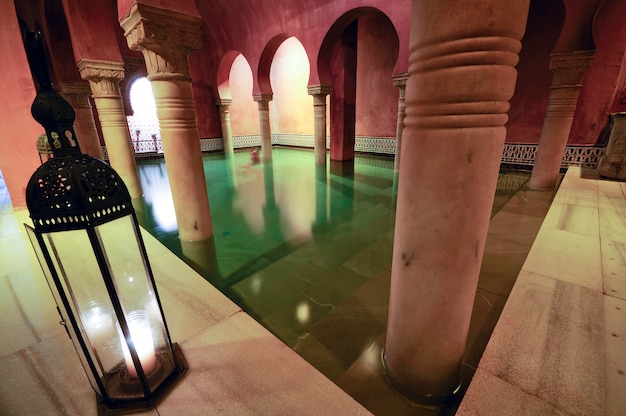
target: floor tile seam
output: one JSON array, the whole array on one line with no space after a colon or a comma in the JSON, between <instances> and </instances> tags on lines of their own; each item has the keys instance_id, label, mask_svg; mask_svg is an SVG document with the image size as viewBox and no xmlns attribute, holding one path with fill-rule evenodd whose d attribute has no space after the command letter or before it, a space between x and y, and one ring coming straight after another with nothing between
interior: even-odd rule
<instances>
[{"instance_id":1,"label":"floor tile seam","mask_svg":"<svg viewBox=\"0 0 626 416\"><path fill-rule=\"evenodd\" d=\"M513 389L521 392L538 400L542 402L550 407L557 409L561 411L566 415L572 416L576 416L576 414L564 409L560 406L545 399L532 392L527 391L521 386L516 383L512 380L505 379L500 376L492 371L482 366L482 358L477 367L476 372L479 370L483 371L487 373L493 377L498 379L502 382L505 383ZM470 384L467 389L471 388L471 382ZM473 382L476 373L472 379Z\"/></svg>"},{"instance_id":2,"label":"floor tile seam","mask_svg":"<svg viewBox=\"0 0 626 416\"><path fill-rule=\"evenodd\" d=\"M567 285L575 286L583 289L595 292L601 295L605 295L603 288L599 290L585 285L580 284L567 280L565 280L538 272L526 269L525 269L523 265L522 269L518 275L518 280L521 273L526 273L530 274L534 276L540 277L543 279L549 279L555 282ZM517 279L510 293L512 293L518 283Z\"/></svg>"}]
</instances>

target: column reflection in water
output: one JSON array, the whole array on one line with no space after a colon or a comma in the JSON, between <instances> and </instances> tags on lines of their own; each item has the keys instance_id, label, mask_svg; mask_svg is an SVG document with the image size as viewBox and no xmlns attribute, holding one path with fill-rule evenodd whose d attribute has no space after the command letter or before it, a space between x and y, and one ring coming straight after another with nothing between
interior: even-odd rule
<instances>
[{"instance_id":1,"label":"column reflection in water","mask_svg":"<svg viewBox=\"0 0 626 416\"><path fill-rule=\"evenodd\" d=\"M313 226L314 235L318 231L323 232L325 229L328 222L328 198L327 175L327 164L316 164L315 169L315 218Z\"/></svg>"},{"instance_id":2,"label":"column reflection in water","mask_svg":"<svg viewBox=\"0 0 626 416\"><path fill-rule=\"evenodd\" d=\"M220 282L219 286L230 286L234 280L250 276L268 265L346 221L356 205L355 197L368 200L373 192L375 200L371 203L378 204L380 192L387 192L392 185L384 186L375 180L369 184L357 185L366 187L366 193L354 188L354 161L315 165L314 151L275 148L273 160L252 164L249 150L236 152L230 158L220 154L204 154L204 169L209 197L211 202L214 232L213 238L196 244L180 244L164 160L139 161L139 169L145 194L146 214L150 219L143 225L148 229L173 252L199 270L208 280ZM364 179L371 178L372 168L360 168L359 178ZM390 183L393 165L391 160L388 169Z\"/></svg>"}]
</instances>

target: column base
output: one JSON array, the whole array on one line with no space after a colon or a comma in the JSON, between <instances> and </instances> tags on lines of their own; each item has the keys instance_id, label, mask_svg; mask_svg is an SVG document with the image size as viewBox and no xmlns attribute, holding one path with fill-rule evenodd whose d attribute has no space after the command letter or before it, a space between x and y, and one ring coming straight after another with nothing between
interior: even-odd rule
<instances>
[{"instance_id":1,"label":"column base","mask_svg":"<svg viewBox=\"0 0 626 416\"><path fill-rule=\"evenodd\" d=\"M453 391L448 394L442 395L436 395L425 393L418 393L404 386L396 380L387 364L385 357L385 346L381 350L381 355L382 371L386 381L391 388L398 394L420 407L431 409L439 408L452 399L460 390L462 385L462 381L460 381L457 387L453 389Z\"/></svg>"}]
</instances>

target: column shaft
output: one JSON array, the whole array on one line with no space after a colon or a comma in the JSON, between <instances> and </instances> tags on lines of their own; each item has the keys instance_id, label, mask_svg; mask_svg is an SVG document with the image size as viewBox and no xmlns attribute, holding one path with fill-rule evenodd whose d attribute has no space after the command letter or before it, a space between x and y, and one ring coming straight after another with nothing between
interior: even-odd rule
<instances>
[{"instance_id":1,"label":"column shaft","mask_svg":"<svg viewBox=\"0 0 626 416\"><path fill-rule=\"evenodd\" d=\"M593 55L593 51L575 51L577 52L553 53L550 60L550 69L554 72L548 106L540 138L529 185L531 189L546 190L551 190L555 187L559 173L563 156L569 137L583 77L590 65Z\"/></svg>"},{"instance_id":2,"label":"column shaft","mask_svg":"<svg viewBox=\"0 0 626 416\"><path fill-rule=\"evenodd\" d=\"M326 117L327 109L327 95L331 93L332 87L319 85L317 86L308 87L308 93L313 96L314 118L314 141L315 163L318 164L326 164L326 139L327 121Z\"/></svg>"},{"instance_id":3,"label":"column shaft","mask_svg":"<svg viewBox=\"0 0 626 416\"><path fill-rule=\"evenodd\" d=\"M405 98L406 82L409 74L399 74L393 76L393 85L399 88L397 123L396 138L396 149L394 163L394 169L397 173L399 171L401 154L401 150L402 136L404 128L404 121L406 114L406 103Z\"/></svg>"},{"instance_id":4,"label":"column shaft","mask_svg":"<svg viewBox=\"0 0 626 416\"><path fill-rule=\"evenodd\" d=\"M130 134L119 88L119 82L124 76L122 63L82 59L78 64L81 77L89 81L93 99L97 110L103 137L106 145L109 162L122 178L132 198L142 197L143 193L137 170Z\"/></svg>"},{"instance_id":5,"label":"column shaft","mask_svg":"<svg viewBox=\"0 0 626 416\"><path fill-rule=\"evenodd\" d=\"M517 74L515 70L528 12L528 0L508 3L497 0L485 0L463 9L463 13L449 13L462 7L454 0L413 0L409 69L406 91L406 115L403 136L391 280L388 329L383 361L388 379L397 391L416 401L432 405L446 400L459 385L461 364L467 339L471 314L497 180L506 131L508 101L513 95Z\"/></svg>"},{"instance_id":6,"label":"column shaft","mask_svg":"<svg viewBox=\"0 0 626 416\"><path fill-rule=\"evenodd\" d=\"M203 240L213 235L210 211L195 111L193 104L192 86L187 58L190 51L200 46L201 27L202 21L200 17L188 15L135 2L131 9L129 16L121 21L129 47L134 50L139 50L144 54L148 76L151 81L161 130L161 137L179 231L179 238L185 242Z\"/></svg>"},{"instance_id":7,"label":"column shaft","mask_svg":"<svg viewBox=\"0 0 626 416\"><path fill-rule=\"evenodd\" d=\"M152 80L152 88L155 99L160 126L162 143L178 224L181 240L192 241L201 240L212 235L212 227L208 205L208 196L201 151L196 122L195 111L193 106L192 87L191 83L186 81L162 80Z\"/></svg>"},{"instance_id":8,"label":"column shaft","mask_svg":"<svg viewBox=\"0 0 626 416\"><path fill-rule=\"evenodd\" d=\"M264 160L272 160L272 154L271 131L269 111L269 103L272 98L272 94L255 94L254 99L258 104L258 110L260 126L260 131L262 147L262 156Z\"/></svg>"},{"instance_id":9,"label":"column shaft","mask_svg":"<svg viewBox=\"0 0 626 416\"><path fill-rule=\"evenodd\" d=\"M220 118L223 140L224 148L224 152L227 157L232 157L234 153L230 115L230 111L229 108L232 103L232 99L220 99L216 101L219 108Z\"/></svg>"}]
</instances>

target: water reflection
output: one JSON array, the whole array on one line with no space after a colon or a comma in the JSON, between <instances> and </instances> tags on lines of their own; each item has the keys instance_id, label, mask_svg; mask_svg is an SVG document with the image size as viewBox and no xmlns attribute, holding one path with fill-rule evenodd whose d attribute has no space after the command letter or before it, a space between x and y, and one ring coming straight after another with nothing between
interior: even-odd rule
<instances>
[{"instance_id":1,"label":"water reflection","mask_svg":"<svg viewBox=\"0 0 626 416\"><path fill-rule=\"evenodd\" d=\"M219 287L227 287L263 268L337 225L352 211L355 199L367 199L370 191L365 183L365 191L355 192L355 167L354 162L324 165L315 165L313 151L277 148L273 153L273 160L256 164L251 162L249 152L238 152L227 158L221 154L210 154L203 157L214 232L212 241L199 244L181 244L178 237L174 208L165 167L163 160L137 161L145 197L146 228L171 250ZM390 206L393 169L393 161L384 160L382 170L390 174L373 188L377 194L384 194ZM367 180L369 166L363 164L359 178Z\"/></svg>"}]
</instances>

